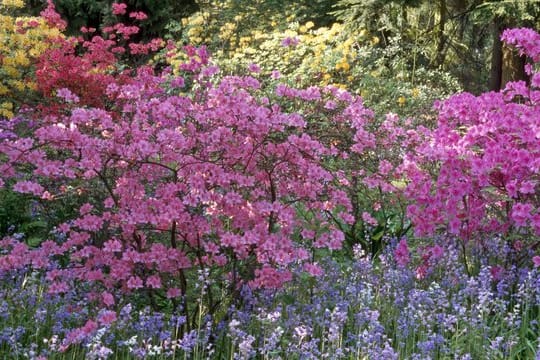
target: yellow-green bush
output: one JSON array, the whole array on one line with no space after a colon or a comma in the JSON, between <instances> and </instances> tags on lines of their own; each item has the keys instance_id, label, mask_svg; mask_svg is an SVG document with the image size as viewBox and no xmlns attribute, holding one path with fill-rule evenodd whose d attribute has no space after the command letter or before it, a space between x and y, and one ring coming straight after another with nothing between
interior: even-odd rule
<instances>
[{"instance_id":1,"label":"yellow-green bush","mask_svg":"<svg viewBox=\"0 0 540 360\"><path fill-rule=\"evenodd\" d=\"M195 45L208 45L215 60L225 72L234 72L243 70L251 63L257 63L265 71L279 70L284 76L300 77L305 78L301 83L320 84L336 83L347 79L347 73L354 56L353 44L360 39L362 34L345 34L343 25L335 23L329 28L323 27L316 29L313 21L306 21L302 23L297 14L301 11L292 4L286 5L279 13L270 7L265 8L264 1L254 1L250 7L235 8L236 1L230 0L223 2L214 1L206 9L182 20L184 31L184 42ZM288 38L298 41L298 45L286 46L282 43ZM182 59L176 59L171 62L175 65ZM333 74L330 79L326 74Z\"/></svg>"},{"instance_id":2,"label":"yellow-green bush","mask_svg":"<svg viewBox=\"0 0 540 360\"><path fill-rule=\"evenodd\" d=\"M47 40L61 35L59 30L50 26L42 19L38 17L31 17L17 16L19 10L24 7L24 2L20 0L1 0L0 5L0 99L0 117L11 118L20 105L29 100L36 87L33 77L33 62L51 45Z\"/></svg>"},{"instance_id":3,"label":"yellow-green bush","mask_svg":"<svg viewBox=\"0 0 540 360\"><path fill-rule=\"evenodd\" d=\"M434 99L443 98L459 90L459 83L445 72L426 70L406 61L411 55L406 56L398 45L389 43L371 35L364 29L353 30L336 21L326 26L320 26L308 16L301 15L301 4L286 4L280 12L269 6L267 1L257 0L247 7L239 7L236 0L222 1L211 1L209 5L190 17L182 20L183 35L182 42L197 45L207 45L216 64L220 66L222 74L245 73L250 63L260 65L263 75L269 75L274 69L281 73L283 81L287 81L298 87L317 85L334 85L362 95L367 105L382 113L393 111L406 116L413 115L414 111L429 110ZM168 59L175 68L183 61L182 54Z\"/></svg>"}]
</instances>

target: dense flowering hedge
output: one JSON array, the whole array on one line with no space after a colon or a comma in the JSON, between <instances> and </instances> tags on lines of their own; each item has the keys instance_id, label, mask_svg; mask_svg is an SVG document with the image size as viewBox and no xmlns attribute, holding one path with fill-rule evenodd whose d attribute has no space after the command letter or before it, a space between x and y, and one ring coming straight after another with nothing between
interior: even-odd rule
<instances>
[{"instance_id":1,"label":"dense flowering hedge","mask_svg":"<svg viewBox=\"0 0 540 360\"><path fill-rule=\"evenodd\" d=\"M375 115L369 120L366 129L370 136L360 151L350 152L353 133L327 120L325 115L309 114L311 125L310 134L347 152L347 159L326 163L326 168L343 173L346 179L341 185L352 203L354 220L352 227L344 223L341 227L349 246L360 242L366 251L374 255L385 245L381 239L384 234L403 235L411 225L405 218L405 206L399 185L404 181L393 171L400 161L402 149L415 142L415 127L419 125L433 126L432 104L434 99L445 98L459 89L456 83L442 72L414 69L411 80L408 66L396 64L400 52L398 44L380 44L380 39L370 37L361 28L353 31L338 22L323 26L295 14L293 6L278 14L265 14L260 2L256 12L252 7L235 7L236 1L217 2L183 21L183 42L207 45L211 51L213 60L225 74L249 73L255 63L261 76L285 83L294 88L331 85L362 96L364 103L372 109ZM186 60L184 53L171 50L167 60L175 69ZM414 120L402 119L397 115L384 116L389 109L398 114L413 116ZM301 103L296 100L288 110L297 111ZM272 21L255 21L265 16ZM221 10L213 13L212 8ZM384 173L379 172L380 165Z\"/></svg>"}]
</instances>

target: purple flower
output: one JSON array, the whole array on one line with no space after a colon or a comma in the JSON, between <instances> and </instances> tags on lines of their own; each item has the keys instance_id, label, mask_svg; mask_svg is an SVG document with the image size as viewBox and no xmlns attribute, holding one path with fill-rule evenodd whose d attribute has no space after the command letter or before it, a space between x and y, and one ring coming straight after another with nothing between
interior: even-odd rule
<instances>
[{"instance_id":1,"label":"purple flower","mask_svg":"<svg viewBox=\"0 0 540 360\"><path fill-rule=\"evenodd\" d=\"M248 70L251 72L256 73L260 73L261 69L257 64L253 63L251 63L250 65L249 63Z\"/></svg>"},{"instance_id":2,"label":"purple flower","mask_svg":"<svg viewBox=\"0 0 540 360\"><path fill-rule=\"evenodd\" d=\"M311 330L308 326L302 325L299 326L295 327L294 331L294 335L298 338L300 342L311 334Z\"/></svg>"},{"instance_id":3,"label":"purple flower","mask_svg":"<svg viewBox=\"0 0 540 360\"><path fill-rule=\"evenodd\" d=\"M131 352L131 354L135 356L135 358L139 359L143 359L146 358L147 352L143 347L136 347L138 348L134 348Z\"/></svg>"},{"instance_id":4,"label":"purple flower","mask_svg":"<svg viewBox=\"0 0 540 360\"><path fill-rule=\"evenodd\" d=\"M65 88L62 88L57 90L57 96L67 102L78 103L80 99L79 98L78 96L72 93L69 89Z\"/></svg>"},{"instance_id":5,"label":"purple flower","mask_svg":"<svg viewBox=\"0 0 540 360\"><path fill-rule=\"evenodd\" d=\"M284 47L290 47L290 46L294 47L298 45L299 43L299 39L296 37L287 37L285 38L284 38L281 44Z\"/></svg>"},{"instance_id":6,"label":"purple flower","mask_svg":"<svg viewBox=\"0 0 540 360\"><path fill-rule=\"evenodd\" d=\"M184 334L183 338L178 343L180 347L183 351L188 352L188 353L192 351L196 344L198 339L198 335L196 331L197 330L193 330L188 333Z\"/></svg>"},{"instance_id":7,"label":"purple flower","mask_svg":"<svg viewBox=\"0 0 540 360\"><path fill-rule=\"evenodd\" d=\"M171 82L171 87L178 88L182 88L186 85L185 84L184 78L180 77L175 77Z\"/></svg>"},{"instance_id":8,"label":"purple flower","mask_svg":"<svg viewBox=\"0 0 540 360\"><path fill-rule=\"evenodd\" d=\"M251 358L251 357L254 353L254 351L252 345L255 340L255 339L252 335L248 335L238 346L239 351L241 356L241 358Z\"/></svg>"}]
</instances>

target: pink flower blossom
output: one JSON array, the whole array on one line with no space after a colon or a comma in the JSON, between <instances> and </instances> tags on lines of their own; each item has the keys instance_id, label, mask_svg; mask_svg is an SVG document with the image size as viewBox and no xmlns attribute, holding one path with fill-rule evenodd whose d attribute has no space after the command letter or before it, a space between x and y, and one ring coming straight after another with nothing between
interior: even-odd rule
<instances>
[{"instance_id":1,"label":"pink flower blossom","mask_svg":"<svg viewBox=\"0 0 540 360\"><path fill-rule=\"evenodd\" d=\"M315 277L318 277L323 275L324 273L323 269L317 264L315 263L307 263L305 264L304 265L304 270L311 275Z\"/></svg>"},{"instance_id":2,"label":"pink flower blossom","mask_svg":"<svg viewBox=\"0 0 540 360\"><path fill-rule=\"evenodd\" d=\"M146 280L146 283L147 287L156 289L161 288L162 284L161 283L161 279L160 277L156 275L151 275L153 276L149 276Z\"/></svg>"},{"instance_id":3,"label":"pink flower blossom","mask_svg":"<svg viewBox=\"0 0 540 360\"><path fill-rule=\"evenodd\" d=\"M115 311L108 310L104 310L99 313L97 320L99 324L104 325L102 326L107 326L111 324L115 321L117 320L117 315Z\"/></svg>"},{"instance_id":4,"label":"pink flower blossom","mask_svg":"<svg viewBox=\"0 0 540 360\"><path fill-rule=\"evenodd\" d=\"M279 79L281 77L281 73L277 70L273 70L271 73L271 78L274 79Z\"/></svg>"},{"instance_id":5,"label":"pink flower blossom","mask_svg":"<svg viewBox=\"0 0 540 360\"><path fill-rule=\"evenodd\" d=\"M128 4L122 3L113 3L112 6L112 11L113 15L123 15L126 13L127 5Z\"/></svg>"},{"instance_id":6,"label":"pink flower blossom","mask_svg":"<svg viewBox=\"0 0 540 360\"><path fill-rule=\"evenodd\" d=\"M410 254L406 239L402 238L399 242L395 250L394 251L394 257L396 262L399 266L404 267L410 262Z\"/></svg>"},{"instance_id":7,"label":"pink flower blossom","mask_svg":"<svg viewBox=\"0 0 540 360\"><path fill-rule=\"evenodd\" d=\"M144 12L140 12L140 11L138 12L131 12L129 13L129 17L132 18L139 20L144 20L148 18L148 17Z\"/></svg>"},{"instance_id":8,"label":"pink flower blossom","mask_svg":"<svg viewBox=\"0 0 540 360\"><path fill-rule=\"evenodd\" d=\"M114 240L110 240L106 242L105 243L103 249L104 252L113 253L122 251L122 246L121 242L115 239Z\"/></svg>"},{"instance_id":9,"label":"pink flower blossom","mask_svg":"<svg viewBox=\"0 0 540 360\"><path fill-rule=\"evenodd\" d=\"M46 20L49 25L57 28L61 30L65 30L67 26L67 25L66 21L62 20L60 14L56 11L55 6L52 0L47 0L47 7L43 10L40 12L40 16Z\"/></svg>"},{"instance_id":10,"label":"pink flower blossom","mask_svg":"<svg viewBox=\"0 0 540 360\"><path fill-rule=\"evenodd\" d=\"M24 193L32 194L37 196L41 196L44 190L44 189L40 184L30 181L19 181L13 186L13 190L17 192Z\"/></svg>"},{"instance_id":11,"label":"pink flower blossom","mask_svg":"<svg viewBox=\"0 0 540 360\"><path fill-rule=\"evenodd\" d=\"M102 295L102 299L104 304L108 306L111 306L115 304L115 300L112 294L108 293L109 292L104 292Z\"/></svg>"},{"instance_id":12,"label":"pink flower blossom","mask_svg":"<svg viewBox=\"0 0 540 360\"><path fill-rule=\"evenodd\" d=\"M528 203L517 203L513 205L512 209L511 216L517 226L524 226L528 225L526 224L527 220L531 219L531 213L533 209L533 208L532 204Z\"/></svg>"},{"instance_id":13,"label":"pink flower blossom","mask_svg":"<svg viewBox=\"0 0 540 360\"><path fill-rule=\"evenodd\" d=\"M69 89L65 88L62 88L57 91L57 96L67 102L76 103L77 103L80 101L79 97L72 93Z\"/></svg>"},{"instance_id":14,"label":"pink flower blossom","mask_svg":"<svg viewBox=\"0 0 540 360\"><path fill-rule=\"evenodd\" d=\"M130 289L139 289L143 287L143 282L141 278L137 276L132 276L128 279L127 283L127 287Z\"/></svg>"},{"instance_id":15,"label":"pink flower blossom","mask_svg":"<svg viewBox=\"0 0 540 360\"><path fill-rule=\"evenodd\" d=\"M491 267L490 268L490 272L493 279L493 280L498 281L502 280L504 275L504 268L503 268L499 266L493 266Z\"/></svg>"},{"instance_id":16,"label":"pink flower blossom","mask_svg":"<svg viewBox=\"0 0 540 360\"><path fill-rule=\"evenodd\" d=\"M300 41L299 40L297 37L287 37L285 38L284 38L281 44L284 47L294 47L298 45Z\"/></svg>"},{"instance_id":17,"label":"pink flower blossom","mask_svg":"<svg viewBox=\"0 0 540 360\"><path fill-rule=\"evenodd\" d=\"M167 298L177 298L181 296L181 292L180 289L176 288L169 288L166 294Z\"/></svg>"},{"instance_id":18,"label":"pink flower blossom","mask_svg":"<svg viewBox=\"0 0 540 360\"><path fill-rule=\"evenodd\" d=\"M256 64L255 63L251 63L250 65L249 63L248 70L251 72L255 73L259 73L261 71L260 67Z\"/></svg>"},{"instance_id":19,"label":"pink flower blossom","mask_svg":"<svg viewBox=\"0 0 540 360\"><path fill-rule=\"evenodd\" d=\"M328 110L332 110L336 109L337 105L335 101L331 100L330 100L325 103L324 108Z\"/></svg>"},{"instance_id":20,"label":"pink flower blossom","mask_svg":"<svg viewBox=\"0 0 540 360\"><path fill-rule=\"evenodd\" d=\"M292 276L290 272L285 270L278 270L267 265L266 265L259 269L255 270L255 280L251 281L250 284L253 288L264 288L277 289L281 287L285 282L292 280Z\"/></svg>"},{"instance_id":21,"label":"pink flower blossom","mask_svg":"<svg viewBox=\"0 0 540 360\"><path fill-rule=\"evenodd\" d=\"M368 224L372 226L376 226L378 225L378 221L369 213L367 212L363 212L362 215L362 220Z\"/></svg>"}]
</instances>

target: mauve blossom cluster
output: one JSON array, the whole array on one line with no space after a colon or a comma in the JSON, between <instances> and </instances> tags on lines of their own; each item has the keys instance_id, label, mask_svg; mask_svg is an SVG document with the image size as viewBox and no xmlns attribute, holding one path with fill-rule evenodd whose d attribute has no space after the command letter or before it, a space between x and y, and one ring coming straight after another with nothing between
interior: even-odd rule
<instances>
[{"instance_id":1,"label":"mauve blossom cluster","mask_svg":"<svg viewBox=\"0 0 540 360\"><path fill-rule=\"evenodd\" d=\"M513 46L520 50L520 53L529 57L535 62L540 62L540 36L537 32L532 29L526 28L519 28L517 29L508 29L504 31L502 36L502 40L508 44Z\"/></svg>"}]
</instances>

